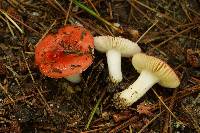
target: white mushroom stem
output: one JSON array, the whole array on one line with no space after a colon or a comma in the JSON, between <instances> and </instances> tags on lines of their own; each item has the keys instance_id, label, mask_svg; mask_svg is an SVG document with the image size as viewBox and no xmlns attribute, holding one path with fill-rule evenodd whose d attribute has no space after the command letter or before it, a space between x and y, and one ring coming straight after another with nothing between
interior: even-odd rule
<instances>
[{"instance_id":1,"label":"white mushroom stem","mask_svg":"<svg viewBox=\"0 0 200 133\"><path fill-rule=\"evenodd\" d=\"M125 102L124 104L125 106L129 106L131 105L143 96L152 86L158 82L159 82L159 80L152 72L145 70L143 70L137 80L125 90L121 92L120 93L119 97L117 98L119 98Z\"/></svg>"},{"instance_id":2,"label":"white mushroom stem","mask_svg":"<svg viewBox=\"0 0 200 133\"><path fill-rule=\"evenodd\" d=\"M71 76L65 77L68 81L69 81L73 83L79 83L81 80L81 74L76 74Z\"/></svg>"},{"instance_id":3,"label":"white mushroom stem","mask_svg":"<svg viewBox=\"0 0 200 133\"><path fill-rule=\"evenodd\" d=\"M110 77L111 81L115 83L120 83L118 82L122 81L122 77L121 66L121 53L114 49L110 49L112 50L108 50L106 54L107 58L107 61L109 72Z\"/></svg>"}]
</instances>

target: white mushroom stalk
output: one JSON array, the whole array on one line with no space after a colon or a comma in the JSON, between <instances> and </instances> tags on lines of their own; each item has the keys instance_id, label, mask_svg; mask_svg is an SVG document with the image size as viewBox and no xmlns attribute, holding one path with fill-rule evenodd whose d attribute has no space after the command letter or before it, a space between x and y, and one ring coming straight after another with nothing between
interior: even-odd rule
<instances>
[{"instance_id":1,"label":"white mushroom stalk","mask_svg":"<svg viewBox=\"0 0 200 133\"><path fill-rule=\"evenodd\" d=\"M73 83L79 83L81 80L81 74L76 74L71 76L65 77L68 81L69 81Z\"/></svg>"},{"instance_id":2,"label":"white mushroom stalk","mask_svg":"<svg viewBox=\"0 0 200 133\"><path fill-rule=\"evenodd\" d=\"M131 105L143 96L153 85L159 82L159 78L155 76L152 72L145 70L143 70L137 80L131 85L126 89L123 91L116 94L115 94L114 98L115 102L116 103L120 104L116 106L119 106L124 105L122 106L126 107ZM122 102L124 103L119 103ZM119 107L122 108L124 107ZM117 101L118 100L120 101Z\"/></svg>"},{"instance_id":3,"label":"white mushroom stalk","mask_svg":"<svg viewBox=\"0 0 200 133\"><path fill-rule=\"evenodd\" d=\"M121 66L121 53L114 49L110 49L112 50L108 50L106 54L107 57L108 67L110 78L112 82L117 83L121 81L122 81L122 77Z\"/></svg>"},{"instance_id":4,"label":"white mushroom stalk","mask_svg":"<svg viewBox=\"0 0 200 133\"><path fill-rule=\"evenodd\" d=\"M123 78L122 79L121 62L121 57L131 57L135 54L142 51L141 50L140 47L135 43L127 39L119 37L105 36L96 36L98 37L94 37L94 41L95 49L101 52L107 53L106 54L107 58L107 62L109 71L109 76L111 80L113 83L117 83L121 82Z\"/></svg>"},{"instance_id":5,"label":"white mushroom stalk","mask_svg":"<svg viewBox=\"0 0 200 133\"><path fill-rule=\"evenodd\" d=\"M130 106L144 95L153 85L157 83L164 87L171 88L175 88L179 86L180 82L179 78L178 77L171 67L161 60L152 56L149 56L145 54L141 53L138 53L134 55L132 59L132 63L134 67L140 74L140 75L136 81L126 89L125 90L114 95L114 100L113 98L114 103L116 106L116 108L122 108L120 109L126 108L129 106Z\"/></svg>"}]
</instances>

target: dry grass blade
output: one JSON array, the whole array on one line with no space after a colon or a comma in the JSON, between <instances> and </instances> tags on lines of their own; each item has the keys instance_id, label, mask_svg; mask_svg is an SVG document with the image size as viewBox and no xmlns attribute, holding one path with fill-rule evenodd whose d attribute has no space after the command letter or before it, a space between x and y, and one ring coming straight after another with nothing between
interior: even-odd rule
<instances>
[{"instance_id":1,"label":"dry grass blade","mask_svg":"<svg viewBox=\"0 0 200 133\"><path fill-rule=\"evenodd\" d=\"M194 86L192 87L186 88L182 88L182 91L178 92L177 93L177 97L175 98L175 102L179 102L185 97L191 95L200 91L200 84ZM157 103L152 106L152 111L154 111L158 109L159 109L160 105L160 102ZM169 103L169 101L173 98L171 97L168 98L164 100L165 103Z\"/></svg>"},{"instance_id":2,"label":"dry grass blade","mask_svg":"<svg viewBox=\"0 0 200 133\"><path fill-rule=\"evenodd\" d=\"M61 10L56 6L52 0L47 0L48 3L54 8L59 11Z\"/></svg>"},{"instance_id":3,"label":"dry grass blade","mask_svg":"<svg viewBox=\"0 0 200 133\"><path fill-rule=\"evenodd\" d=\"M129 133L133 133L131 125L129 125Z\"/></svg>"},{"instance_id":4,"label":"dry grass blade","mask_svg":"<svg viewBox=\"0 0 200 133\"><path fill-rule=\"evenodd\" d=\"M32 97L36 97L40 94L38 93L34 94L36 93L32 94L24 96L25 95L16 97L14 101L15 103L24 101ZM3 105L3 106L8 105L14 103L11 101L5 101ZM42 93L46 93L49 91L42 91L44 92L40 92Z\"/></svg>"},{"instance_id":5,"label":"dry grass blade","mask_svg":"<svg viewBox=\"0 0 200 133\"><path fill-rule=\"evenodd\" d=\"M3 15L0 15L0 17L5 23L6 21L6 19L1 16Z\"/></svg>"},{"instance_id":6,"label":"dry grass blade","mask_svg":"<svg viewBox=\"0 0 200 133\"><path fill-rule=\"evenodd\" d=\"M121 33L123 32L121 29L115 26L103 18L101 17L96 13L92 10L90 9L86 6L80 2L76 0L73 0L74 5L75 4L87 12L91 15L98 19L104 23L109 26L113 29Z\"/></svg>"},{"instance_id":7,"label":"dry grass blade","mask_svg":"<svg viewBox=\"0 0 200 133\"><path fill-rule=\"evenodd\" d=\"M153 88L152 89L154 93L157 97L159 100L170 113L177 121L184 125L184 123L177 118L174 114L164 102Z\"/></svg>"},{"instance_id":8,"label":"dry grass blade","mask_svg":"<svg viewBox=\"0 0 200 133\"><path fill-rule=\"evenodd\" d=\"M198 16L200 16L200 13L188 7L187 6L188 10L189 10L193 13Z\"/></svg>"},{"instance_id":9,"label":"dry grass blade","mask_svg":"<svg viewBox=\"0 0 200 133\"><path fill-rule=\"evenodd\" d=\"M158 20L156 20L152 25L150 28L148 28L147 32L146 30L144 34L143 32L143 35L135 42L137 43L150 31L158 22Z\"/></svg>"},{"instance_id":10,"label":"dry grass blade","mask_svg":"<svg viewBox=\"0 0 200 133\"><path fill-rule=\"evenodd\" d=\"M18 76L17 72L15 72L13 68L4 64L5 67L12 72L13 75L16 82L17 82L18 86L21 86L18 79L19 78L19 74Z\"/></svg>"},{"instance_id":11,"label":"dry grass blade","mask_svg":"<svg viewBox=\"0 0 200 133\"><path fill-rule=\"evenodd\" d=\"M94 5L91 1L92 0L87 0L90 4L94 10L97 14L97 15L101 16L100 15L98 11Z\"/></svg>"},{"instance_id":12,"label":"dry grass blade","mask_svg":"<svg viewBox=\"0 0 200 133\"><path fill-rule=\"evenodd\" d=\"M168 131L170 124L169 125L170 120L171 116L170 118L170 114L168 111L165 116L165 121L164 126L162 131L164 132L162 133L168 133ZM177 93L177 89L176 87L173 93L172 99L170 101L169 109L172 110L175 103L174 100L175 102L175 98Z\"/></svg>"},{"instance_id":13,"label":"dry grass blade","mask_svg":"<svg viewBox=\"0 0 200 133\"><path fill-rule=\"evenodd\" d=\"M12 18L5 12L1 10L0 11L3 15L5 15L6 18L19 30L21 34L24 34L24 32L17 24L13 19L12 21Z\"/></svg>"},{"instance_id":14,"label":"dry grass blade","mask_svg":"<svg viewBox=\"0 0 200 133\"><path fill-rule=\"evenodd\" d=\"M192 21L192 20L188 11L186 7L186 2L184 1L182 2L180 2L180 4L185 14L190 21L191 23Z\"/></svg>"},{"instance_id":15,"label":"dry grass blade","mask_svg":"<svg viewBox=\"0 0 200 133\"><path fill-rule=\"evenodd\" d=\"M9 20L4 19L0 14L0 17L3 21L7 23L9 29L13 37L14 37L14 33L9 22L7 21Z\"/></svg>"},{"instance_id":16,"label":"dry grass blade","mask_svg":"<svg viewBox=\"0 0 200 133\"><path fill-rule=\"evenodd\" d=\"M35 96L35 94L30 94L32 95L25 96L21 96L16 98L14 102L16 103L20 101L23 101L31 97ZM8 101L5 101L3 105L3 106L8 105L14 103L11 101L12 102Z\"/></svg>"},{"instance_id":17,"label":"dry grass blade","mask_svg":"<svg viewBox=\"0 0 200 133\"><path fill-rule=\"evenodd\" d=\"M72 3L73 3L72 0L70 0L69 8L68 9L64 23L65 26L68 20L70 11L71 11Z\"/></svg>"},{"instance_id":18,"label":"dry grass blade","mask_svg":"<svg viewBox=\"0 0 200 133\"><path fill-rule=\"evenodd\" d=\"M37 46L48 33L56 23L56 19L51 25L42 36L41 38L35 46Z\"/></svg>"},{"instance_id":19,"label":"dry grass blade","mask_svg":"<svg viewBox=\"0 0 200 133\"><path fill-rule=\"evenodd\" d=\"M25 27L30 30L33 31L39 35L40 35L40 33L26 24L21 21L15 17L9 14L7 15L10 17ZM0 9L0 11L4 11L2 10ZM4 21L6 22L5 18ZM2 17L2 19L3 19L3 18Z\"/></svg>"},{"instance_id":20,"label":"dry grass blade","mask_svg":"<svg viewBox=\"0 0 200 133\"><path fill-rule=\"evenodd\" d=\"M35 81L32 74L27 62L23 51L21 51L23 58L25 62L27 68L29 72L31 78L34 84L35 82Z\"/></svg>"},{"instance_id":21,"label":"dry grass blade","mask_svg":"<svg viewBox=\"0 0 200 133\"><path fill-rule=\"evenodd\" d=\"M0 117L0 121L3 121L8 123L12 123L12 121L10 120L5 119L7 118Z\"/></svg>"},{"instance_id":22,"label":"dry grass blade","mask_svg":"<svg viewBox=\"0 0 200 133\"><path fill-rule=\"evenodd\" d=\"M181 24L181 23L174 19L164 14L159 12L156 10L152 8L137 0L132 0L135 2L148 9L151 11L156 13L160 15L159 16L165 17L164 18L169 20L175 23L180 24ZM131 0L127 0L129 1Z\"/></svg>"},{"instance_id":23,"label":"dry grass blade","mask_svg":"<svg viewBox=\"0 0 200 133\"><path fill-rule=\"evenodd\" d=\"M154 47L149 50L148 52L150 52L156 49L164 44L169 41L182 34L189 31L190 30L194 28L195 28L195 26L191 26L191 27L186 28L188 29L183 30L180 32L176 34L171 37L170 37L164 41L160 43Z\"/></svg>"},{"instance_id":24,"label":"dry grass blade","mask_svg":"<svg viewBox=\"0 0 200 133\"><path fill-rule=\"evenodd\" d=\"M12 98L8 93L7 89L0 83L0 87L5 95L10 99L12 103L16 103L15 102Z\"/></svg>"},{"instance_id":25,"label":"dry grass blade","mask_svg":"<svg viewBox=\"0 0 200 133\"><path fill-rule=\"evenodd\" d=\"M111 133L115 133L127 127L133 123L137 121L138 121L139 117L138 119L138 116L134 116L130 118L130 119L123 123L117 126L110 131L108 132Z\"/></svg>"},{"instance_id":26,"label":"dry grass blade","mask_svg":"<svg viewBox=\"0 0 200 133\"><path fill-rule=\"evenodd\" d=\"M193 123L192 123L198 133L200 133L200 129L199 124L196 118L194 117L193 117L191 109L190 109L186 107L182 104L182 108L184 109L184 113L185 111L191 118Z\"/></svg>"},{"instance_id":27,"label":"dry grass blade","mask_svg":"<svg viewBox=\"0 0 200 133\"><path fill-rule=\"evenodd\" d=\"M101 27L99 27L97 28L96 26L92 25L89 23L84 21L80 18L78 16L74 16L74 18L75 18L79 21L85 26L89 27L90 29L94 31L100 35L107 35L110 33L106 31Z\"/></svg>"},{"instance_id":28,"label":"dry grass blade","mask_svg":"<svg viewBox=\"0 0 200 133\"><path fill-rule=\"evenodd\" d=\"M11 27L10 23L6 20L6 22L11 33L14 38L15 35Z\"/></svg>"},{"instance_id":29,"label":"dry grass blade","mask_svg":"<svg viewBox=\"0 0 200 133\"><path fill-rule=\"evenodd\" d=\"M149 18L145 13L138 8L135 4L128 0L129 4L133 7L140 13L148 20L153 24L154 24L154 21ZM155 25L156 27L162 31L163 31L163 29L157 25Z\"/></svg>"},{"instance_id":30,"label":"dry grass blade","mask_svg":"<svg viewBox=\"0 0 200 133\"><path fill-rule=\"evenodd\" d=\"M37 86L36 88L43 101L45 106L46 106L48 112L49 111L51 115L52 113L52 111L50 107L42 93L41 90L42 87L40 87L40 90Z\"/></svg>"},{"instance_id":31,"label":"dry grass blade","mask_svg":"<svg viewBox=\"0 0 200 133\"><path fill-rule=\"evenodd\" d=\"M55 4L65 13L63 14L67 14L67 12L60 4L57 0L54 0Z\"/></svg>"}]
</instances>

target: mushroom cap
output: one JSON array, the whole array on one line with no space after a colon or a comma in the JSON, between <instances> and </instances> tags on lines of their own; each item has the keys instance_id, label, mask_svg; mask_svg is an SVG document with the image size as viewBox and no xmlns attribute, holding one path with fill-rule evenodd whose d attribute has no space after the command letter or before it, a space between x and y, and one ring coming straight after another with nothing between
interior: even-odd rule
<instances>
[{"instance_id":1,"label":"mushroom cap","mask_svg":"<svg viewBox=\"0 0 200 133\"><path fill-rule=\"evenodd\" d=\"M136 53L141 52L141 50L139 46L135 43L127 39L119 37L105 36L96 36L98 37L94 37L94 41L95 49L101 52L106 52L111 49L115 49L120 52L122 57L131 57Z\"/></svg>"},{"instance_id":2,"label":"mushroom cap","mask_svg":"<svg viewBox=\"0 0 200 133\"><path fill-rule=\"evenodd\" d=\"M56 78L60 78L69 76L80 73L85 70L91 65L93 58L92 53L93 55L94 42L93 38L90 32L85 29L85 28L77 26L64 26L63 28L59 29L57 33L55 34L50 34L48 35L37 44L35 50L35 61L36 65L38 65L41 72L45 75L49 77Z\"/></svg>"},{"instance_id":3,"label":"mushroom cap","mask_svg":"<svg viewBox=\"0 0 200 133\"><path fill-rule=\"evenodd\" d=\"M141 53L137 53L139 54L135 54L132 59L132 63L134 67L139 73L143 70L151 71L154 75L155 74L159 79L158 85L159 84L164 87L171 88L175 88L179 86L180 82L180 81L178 77L172 68L167 64L163 61L155 57L146 55L147 54Z\"/></svg>"}]
</instances>

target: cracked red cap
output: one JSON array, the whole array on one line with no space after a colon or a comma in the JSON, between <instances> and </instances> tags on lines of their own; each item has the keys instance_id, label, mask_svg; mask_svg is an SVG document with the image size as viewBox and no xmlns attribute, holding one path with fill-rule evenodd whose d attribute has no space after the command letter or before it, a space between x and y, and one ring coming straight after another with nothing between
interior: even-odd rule
<instances>
[{"instance_id":1,"label":"cracked red cap","mask_svg":"<svg viewBox=\"0 0 200 133\"><path fill-rule=\"evenodd\" d=\"M76 74L82 73L82 71L86 70L91 64L93 59L93 55L92 57L94 46L94 42L93 37L90 32L85 29L85 28L77 26L66 26L60 29L59 29L57 33L55 34L50 34L45 37L42 41L38 43L35 49L35 61L36 65L38 65L41 72L45 75L49 77L56 78L60 78L70 76Z\"/></svg>"}]
</instances>

